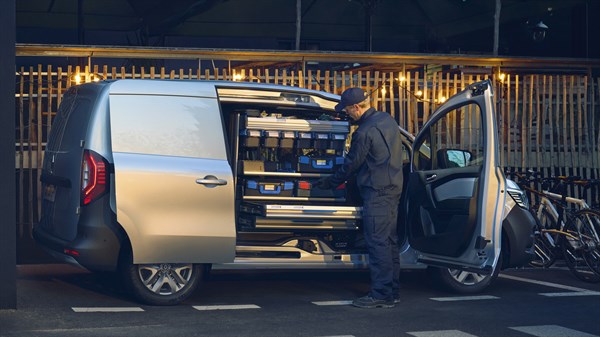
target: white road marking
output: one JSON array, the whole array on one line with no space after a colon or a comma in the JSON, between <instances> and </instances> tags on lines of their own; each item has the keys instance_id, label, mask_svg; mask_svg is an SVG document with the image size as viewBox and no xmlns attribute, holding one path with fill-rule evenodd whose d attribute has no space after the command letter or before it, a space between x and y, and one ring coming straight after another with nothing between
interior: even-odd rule
<instances>
[{"instance_id":1,"label":"white road marking","mask_svg":"<svg viewBox=\"0 0 600 337\"><path fill-rule=\"evenodd\" d=\"M561 297L582 296L600 296L600 292L594 291L578 291L576 292L564 292L544 293L539 293L539 295L550 297Z\"/></svg>"},{"instance_id":2,"label":"white road marking","mask_svg":"<svg viewBox=\"0 0 600 337\"><path fill-rule=\"evenodd\" d=\"M514 276L501 274L499 277L529 283L541 285L561 289L568 290L569 292L541 293L538 295L549 297L557 297L580 296L595 296L600 295L600 292L592 291L587 289L570 286L554 283L542 281L533 280Z\"/></svg>"},{"instance_id":3,"label":"white road marking","mask_svg":"<svg viewBox=\"0 0 600 337\"><path fill-rule=\"evenodd\" d=\"M539 326L531 326L509 327L511 329L526 333L534 336L545 337L562 337L566 336L573 337L598 337L598 336L583 332L563 327L556 325L541 325Z\"/></svg>"},{"instance_id":4,"label":"white road marking","mask_svg":"<svg viewBox=\"0 0 600 337\"><path fill-rule=\"evenodd\" d=\"M252 304L246 304L244 305L223 305L201 306L193 306L194 309L202 311L217 310L231 310L252 309L260 309L260 307L256 305Z\"/></svg>"},{"instance_id":5,"label":"white road marking","mask_svg":"<svg viewBox=\"0 0 600 337\"><path fill-rule=\"evenodd\" d=\"M554 283L542 281L532 280L530 279L513 276L509 275L501 274L497 277L524 282L552 287L566 290L577 291L589 291L586 289Z\"/></svg>"},{"instance_id":6,"label":"white road marking","mask_svg":"<svg viewBox=\"0 0 600 337\"><path fill-rule=\"evenodd\" d=\"M73 312L83 312L87 313L92 312L141 312L145 311L142 308L138 307L72 307Z\"/></svg>"},{"instance_id":7,"label":"white road marking","mask_svg":"<svg viewBox=\"0 0 600 337\"><path fill-rule=\"evenodd\" d=\"M312 302L313 304L321 306L326 306L345 305L350 305L352 304L352 300L343 300L339 301L320 301Z\"/></svg>"},{"instance_id":8,"label":"white road marking","mask_svg":"<svg viewBox=\"0 0 600 337\"><path fill-rule=\"evenodd\" d=\"M446 297L440 297L430 298L431 300L443 302L456 301L467 301L480 300L499 299L499 297L488 295L479 295L477 296L468 296Z\"/></svg>"},{"instance_id":9,"label":"white road marking","mask_svg":"<svg viewBox=\"0 0 600 337\"><path fill-rule=\"evenodd\" d=\"M457 330L440 330L436 331L425 331L411 332L407 332L407 334L418 337L477 337L477 336L470 334Z\"/></svg>"}]
</instances>

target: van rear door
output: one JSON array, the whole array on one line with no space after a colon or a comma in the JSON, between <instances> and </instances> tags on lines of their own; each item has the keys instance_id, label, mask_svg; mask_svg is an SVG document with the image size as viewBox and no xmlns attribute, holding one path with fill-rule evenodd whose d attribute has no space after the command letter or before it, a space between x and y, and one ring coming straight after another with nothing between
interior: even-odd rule
<instances>
[{"instance_id":1,"label":"van rear door","mask_svg":"<svg viewBox=\"0 0 600 337\"><path fill-rule=\"evenodd\" d=\"M167 81L131 81L125 80L112 83L110 93L110 112L111 134L115 176L115 196L117 219L130 237L134 264L157 263L213 263L233 261L235 253L234 186L232 171L227 155L223 124L213 84Z\"/></svg>"},{"instance_id":2,"label":"van rear door","mask_svg":"<svg viewBox=\"0 0 600 337\"><path fill-rule=\"evenodd\" d=\"M54 120L53 125L45 151L43 169L41 177L42 187L42 214L39 225L45 233L57 239L69 242L75 240L77 236L79 218L81 169L81 164L84 150L82 144L86 137L91 114L97 95L96 90L100 90L100 86L96 85L71 87L64 97Z\"/></svg>"}]
</instances>

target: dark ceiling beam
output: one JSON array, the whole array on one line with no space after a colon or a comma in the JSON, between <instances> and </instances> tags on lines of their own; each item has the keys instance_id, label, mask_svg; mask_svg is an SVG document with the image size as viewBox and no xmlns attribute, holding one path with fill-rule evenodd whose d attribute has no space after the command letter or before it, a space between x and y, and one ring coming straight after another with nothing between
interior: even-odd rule
<instances>
[{"instance_id":1,"label":"dark ceiling beam","mask_svg":"<svg viewBox=\"0 0 600 337\"><path fill-rule=\"evenodd\" d=\"M507 57L479 56L456 54L409 54L366 52L291 51L269 50L209 49L193 48L145 47L97 46L52 45L32 44L16 44L16 56L61 57L91 57L124 59L128 58L147 59L176 59L201 60L258 61L297 62L359 63L388 64L428 64L478 66L526 67L530 69L539 68L555 69L560 68L585 69L600 69L600 59L553 58L535 57Z\"/></svg>"}]
</instances>

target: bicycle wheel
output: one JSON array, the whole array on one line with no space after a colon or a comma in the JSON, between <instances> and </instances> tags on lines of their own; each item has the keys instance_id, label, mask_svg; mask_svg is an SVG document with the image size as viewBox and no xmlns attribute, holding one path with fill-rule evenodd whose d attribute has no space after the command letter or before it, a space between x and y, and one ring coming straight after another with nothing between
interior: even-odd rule
<instances>
[{"instance_id":1,"label":"bicycle wheel","mask_svg":"<svg viewBox=\"0 0 600 337\"><path fill-rule=\"evenodd\" d=\"M566 233L563 237L561 244L566 264L574 275L582 281L595 283L600 282L600 244L599 240L600 230L600 212L588 209L576 212L569 220L564 229Z\"/></svg>"},{"instance_id":2,"label":"bicycle wheel","mask_svg":"<svg viewBox=\"0 0 600 337\"><path fill-rule=\"evenodd\" d=\"M537 218L535 212L534 215L538 228L536 228L534 236L534 242L535 254L533 260L530 261L530 266L547 268L554 264L556 260L556 243L553 237L548 233L543 232L542 229L556 228L556 222L544 208L540 218Z\"/></svg>"}]
</instances>

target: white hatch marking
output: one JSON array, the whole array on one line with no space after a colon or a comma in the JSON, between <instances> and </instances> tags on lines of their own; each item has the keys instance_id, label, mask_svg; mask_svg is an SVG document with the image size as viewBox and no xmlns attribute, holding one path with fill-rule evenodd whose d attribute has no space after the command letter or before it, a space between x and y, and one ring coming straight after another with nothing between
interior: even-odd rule
<instances>
[{"instance_id":1,"label":"white hatch marking","mask_svg":"<svg viewBox=\"0 0 600 337\"><path fill-rule=\"evenodd\" d=\"M598 336L583 332L563 327L556 325L541 325L537 326L531 326L509 327L511 329L535 336L544 337L562 337L566 336L573 337L598 337Z\"/></svg>"},{"instance_id":2,"label":"white hatch marking","mask_svg":"<svg viewBox=\"0 0 600 337\"><path fill-rule=\"evenodd\" d=\"M93 312L141 312L145 311L142 308L138 307L72 307L73 312L82 312L86 313Z\"/></svg>"},{"instance_id":3,"label":"white hatch marking","mask_svg":"<svg viewBox=\"0 0 600 337\"><path fill-rule=\"evenodd\" d=\"M478 295L476 296L468 296L446 297L442 297L430 298L431 300L443 302L458 301L465 301L482 300L499 299L499 297L488 295Z\"/></svg>"},{"instance_id":4,"label":"white hatch marking","mask_svg":"<svg viewBox=\"0 0 600 337\"><path fill-rule=\"evenodd\" d=\"M463 332L459 330L439 330L435 331L425 331L411 332L407 332L407 334L418 337L477 337L477 336Z\"/></svg>"},{"instance_id":5,"label":"white hatch marking","mask_svg":"<svg viewBox=\"0 0 600 337\"><path fill-rule=\"evenodd\" d=\"M352 304L352 300L342 300L338 301L320 301L312 302L313 304L321 306L327 306L346 305L350 305Z\"/></svg>"},{"instance_id":6,"label":"white hatch marking","mask_svg":"<svg viewBox=\"0 0 600 337\"><path fill-rule=\"evenodd\" d=\"M260 307L256 305L252 304L245 304L243 305L222 305L200 306L193 306L193 308L200 311L219 310L232 310L253 309L260 309Z\"/></svg>"}]
</instances>

